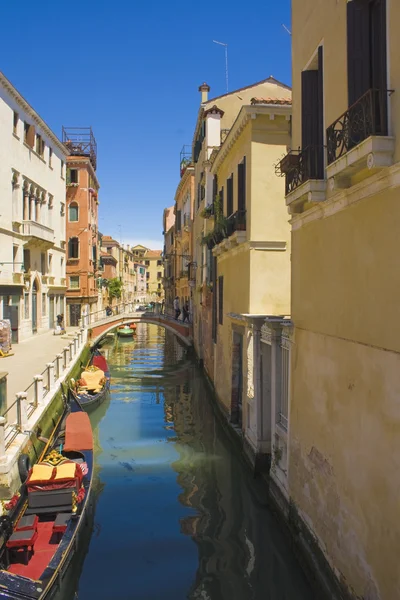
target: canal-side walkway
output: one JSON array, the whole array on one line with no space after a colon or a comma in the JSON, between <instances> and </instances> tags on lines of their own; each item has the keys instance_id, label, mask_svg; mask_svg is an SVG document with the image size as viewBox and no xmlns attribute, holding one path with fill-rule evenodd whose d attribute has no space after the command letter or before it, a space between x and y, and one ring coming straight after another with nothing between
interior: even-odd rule
<instances>
[{"instance_id":1,"label":"canal-side walkway","mask_svg":"<svg viewBox=\"0 0 400 600\"><path fill-rule=\"evenodd\" d=\"M56 355L62 352L72 338L77 332L79 328L67 328L66 335L53 335L53 331L51 331L38 335L14 345L12 348L13 356L1 359L0 366L0 371L8 373L7 378L7 405L9 406L15 400L17 392L22 392L32 383L34 376L43 372L46 367L47 363L54 361Z\"/></svg>"}]
</instances>

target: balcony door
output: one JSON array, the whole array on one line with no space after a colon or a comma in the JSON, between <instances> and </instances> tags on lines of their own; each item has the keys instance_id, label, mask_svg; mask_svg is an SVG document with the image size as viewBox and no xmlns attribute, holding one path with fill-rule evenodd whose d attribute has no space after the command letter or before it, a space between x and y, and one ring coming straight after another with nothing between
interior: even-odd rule
<instances>
[{"instance_id":1,"label":"balcony door","mask_svg":"<svg viewBox=\"0 0 400 600\"><path fill-rule=\"evenodd\" d=\"M348 72L348 102L349 108L370 90L372 94L370 100L375 120L375 129L377 134L387 135L387 57L386 46L387 42L386 27L386 0L353 0L347 3L347 50Z\"/></svg>"},{"instance_id":2,"label":"balcony door","mask_svg":"<svg viewBox=\"0 0 400 600\"><path fill-rule=\"evenodd\" d=\"M302 72L302 155L303 181L310 179L324 179L324 132L323 101L323 49L321 45L315 58L312 62L310 68Z\"/></svg>"}]
</instances>

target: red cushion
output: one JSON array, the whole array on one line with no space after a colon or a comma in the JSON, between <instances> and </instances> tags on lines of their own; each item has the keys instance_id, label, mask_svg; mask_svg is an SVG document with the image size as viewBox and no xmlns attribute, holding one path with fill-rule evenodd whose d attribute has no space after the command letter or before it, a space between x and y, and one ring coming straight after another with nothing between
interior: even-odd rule
<instances>
[{"instance_id":1,"label":"red cushion","mask_svg":"<svg viewBox=\"0 0 400 600\"><path fill-rule=\"evenodd\" d=\"M36 515L28 515L22 517L15 528L15 531L21 531L33 529L36 530L37 528L38 520L38 516Z\"/></svg>"},{"instance_id":2,"label":"red cushion","mask_svg":"<svg viewBox=\"0 0 400 600\"><path fill-rule=\"evenodd\" d=\"M6 544L8 548L12 548L28 546L33 546L38 536L37 530L32 529L30 530L18 531L13 533L9 539Z\"/></svg>"}]
</instances>

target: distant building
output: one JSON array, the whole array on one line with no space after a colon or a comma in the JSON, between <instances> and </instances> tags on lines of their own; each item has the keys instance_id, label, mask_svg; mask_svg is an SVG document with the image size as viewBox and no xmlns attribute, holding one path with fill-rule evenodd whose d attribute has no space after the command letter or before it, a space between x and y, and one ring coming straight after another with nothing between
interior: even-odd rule
<instances>
[{"instance_id":1,"label":"distant building","mask_svg":"<svg viewBox=\"0 0 400 600\"><path fill-rule=\"evenodd\" d=\"M145 303L147 294L146 287L146 275L147 267L140 262L135 261L135 255L131 247L121 244L111 237L103 234L101 244L102 248L101 263L102 276L99 280L103 290L103 297L107 296L107 280L118 277L122 284L121 299L114 299L113 304L134 302L135 303ZM111 262L114 266L113 269L110 268Z\"/></svg>"},{"instance_id":2,"label":"distant building","mask_svg":"<svg viewBox=\"0 0 400 600\"><path fill-rule=\"evenodd\" d=\"M166 307L172 310L173 304L173 300L176 295L175 288L175 248L174 244L175 236L175 221L174 206L164 209L163 216L164 248L163 254L164 266L164 277L163 282L165 301Z\"/></svg>"},{"instance_id":3,"label":"distant building","mask_svg":"<svg viewBox=\"0 0 400 600\"><path fill-rule=\"evenodd\" d=\"M84 315L95 312L101 308L101 295L99 300L97 278L99 267L98 208L99 202L98 198L99 184L96 174L97 158L97 148L95 139L91 128L63 128L63 142L70 152L67 161L66 179L67 189L67 281L68 285L67 296L67 324L77 326Z\"/></svg>"},{"instance_id":4,"label":"distant building","mask_svg":"<svg viewBox=\"0 0 400 600\"><path fill-rule=\"evenodd\" d=\"M1 140L0 187L0 318L10 319L12 328L12 341L16 343L38 333L54 328L57 314L65 312L65 293L66 289L65 270L65 166L68 150L36 112L5 77L0 72L0 136Z\"/></svg>"},{"instance_id":5,"label":"distant building","mask_svg":"<svg viewBox=\"0 0 400 600\"><path fill-rule=\"evenodd\" d=\"M164 267L162 255L162 250L152 250L141 245L137 245L130 248L136 261L143 263L147 267L146 276L146 297L147 301L161 301L164 297L163 279L164 273Z\"/></svg>"}]
</instances>

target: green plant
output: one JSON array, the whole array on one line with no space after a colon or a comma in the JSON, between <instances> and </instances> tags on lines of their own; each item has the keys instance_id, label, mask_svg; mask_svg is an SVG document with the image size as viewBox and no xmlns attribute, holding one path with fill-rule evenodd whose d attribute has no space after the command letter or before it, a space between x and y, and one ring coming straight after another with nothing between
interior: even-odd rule
<instances>
[{"instance_id":1,"label":"green plant","mask_svg":"<svg viewBox=\"0 0 400 600\"><path fill-rule=\"evenodd\" d=\"M111 302L113 298L115 298L120 299L122 294L123 285L122 281L118 278L115 278L108 280L108 294L110 302Z\"/></svg>"},{"instance_id":2,"label":"green plant","mask_svg":"<svg viewBox=\"0 0 400 600\"><path fill-rule=\"evenodd\" d=\"M214 215L214 207L215 206L211 205L207 207L206 207L201 211L200 216L206 219L209 218Z\"/></svg>"},{"instance_id":3,"label":"green plant","mask_svg":"<svg viewBox=\"0 0 400 600\"><path fill-rule=\"evenodd\" d=\"M274 449L274 457L275 461L277 464L281 461L282 457L282 449L277 446L275 446Z\"/></svg>"}]
</instances>

